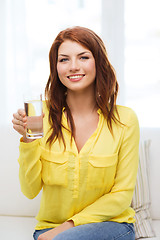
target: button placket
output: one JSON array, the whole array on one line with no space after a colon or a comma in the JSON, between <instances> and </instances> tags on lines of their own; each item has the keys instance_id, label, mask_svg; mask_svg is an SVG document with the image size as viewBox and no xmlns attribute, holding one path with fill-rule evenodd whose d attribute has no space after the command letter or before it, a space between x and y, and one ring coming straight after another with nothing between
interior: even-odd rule
<instances>
[{"instance_id":1,"label":"button placket","mask_svg":"<svg viewBox=\"0 0 160 240\"><path fill-rule=\"evenodd\" d=\"M80 157L78 154L75 158L75 167L74 182L73 197L74 198L78 198L79 192L79 186L80 172Z\"/></svg>"}]
</instances>

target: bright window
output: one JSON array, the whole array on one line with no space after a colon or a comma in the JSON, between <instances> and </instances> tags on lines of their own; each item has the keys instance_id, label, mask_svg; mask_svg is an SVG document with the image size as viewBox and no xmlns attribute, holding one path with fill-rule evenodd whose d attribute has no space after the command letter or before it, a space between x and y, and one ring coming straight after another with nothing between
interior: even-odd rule
<instances>
[{"instance_id":1,"label":"bright window","mask_svg":"<svg viewBox=\"0 0 160 240\"><path fill-rule=\"evenodd\" d=\"M125 76L126 98L126 105L132 107L136 112L138 116L140 122L140 126L145 127L160 127L160 112L159 108L160 102L160 16L159 12L160 6L160 0L125 0L125 35L126 39L125 46Z\"/></svg>"}]
</instances>

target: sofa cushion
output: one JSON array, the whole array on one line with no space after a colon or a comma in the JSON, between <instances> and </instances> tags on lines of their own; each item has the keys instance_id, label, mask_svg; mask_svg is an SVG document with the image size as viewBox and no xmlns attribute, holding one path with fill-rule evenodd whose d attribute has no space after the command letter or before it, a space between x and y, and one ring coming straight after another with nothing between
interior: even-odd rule
<instances>
[{"instance_id":1,"label":"sofa cushion","mask_svg":"<svg viewBox=\"0 0 160 240\"><path fill-rule=\"evenodd\" d=\"M153 220L152 222L154 231L157 237L160 239L160 220Z\"/></svg>"},{"instance_id":2,"label":"sofa cushion","mask_svg":"<svg viewBox=\"0 0 160 240\"><path fill-rule=\"evenodd\" d=\"M142 239L140 240L160 240L160 220L153 220L152 223L153 228L156 235L156 237L150 238L141 238L138 240Z\"/></svg>"},{"instance_id":3,"label":"sofa cushion","mask_svg":"<svg viewBox=\"0 0 160 240\"><path fill-rule=\"evenodd\" d=\"M160 205L159 207L160 201L160 193L159 188L160 176L159 172L160 166L160 128L156 128L152 127L154 128L141 128L141 139L145 140L150 139L151 139L151 143L149 149L149 158L150 160L148 164L149 176L150 197L151 199L151 215L152 219L157 220L159 220L160 218Z\"/></svg>"},{"instance_id":4,"label":"sofa cushion","mask_svg":"<svg viewBox=\"0 0 160 240\"><path fill-rule=\"evenodd\" d=\"M31 217L24 217L0 216L0 239L7 240L33 240L33 237L34 227L36 223L36 222L35 218Z\"/></svg>"},{"instance_id":5,"label":"sofa cushion","mask_svg":"<svg viewBox=\"0 0 160 240\"><path fill-rule=\"evenodd\" d=\"M136 213L135 217L136 219L135 227L136 235L136 239L138 239L141 237L154 237L155 235L152 225L152 222L150 210L150 203L151 205L150 198L149 184L148 173L149 149L150 141L148 140L146 141L141 141L140 146L140 152L139 157L140 155L138 172L137 176L137 180L134 193L132 202L132 206L134 209Z\"/></svg>"}]
</instances>

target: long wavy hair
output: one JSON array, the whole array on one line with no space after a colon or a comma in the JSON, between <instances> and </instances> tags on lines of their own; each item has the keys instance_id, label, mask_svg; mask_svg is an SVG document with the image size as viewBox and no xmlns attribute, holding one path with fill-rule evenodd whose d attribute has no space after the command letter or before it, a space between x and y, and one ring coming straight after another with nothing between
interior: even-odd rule
<instances>
[{"instance_id":1,"label":"long wavy hair","mask_svg":"<svg viewBox=\"0 0 160 240\"><path fill-rule=\"evenodd\" d=\"M113 120L116 123L120 123L116 106L116 101L119 87L114 69L108 59L106 49L104 44L101 38L95 33L91 30L87 28L76 26L77 27L68 28L60 32L55 39L51 47L49 54L50 69L50 73L48 81L46 86L45 91L46 100L49 112L50 134L47 141L50 145L57 139L62 140L65 146L64 136L61 129L65 127L62 124L62 111L64 107L66 111L68 120L70 124L71 128L71 136L74 137L74 129L75 131L74 123L71 112L67 104L66 99L66 94L67 89L61 82L58 77L57 68L58 50L60 46L65 40L69 40L74 41L82 45L92 52L93 56L95 60L96 69L95 90L95 98L97 105L101 110L103 114L107 121L108 127L111 133L113 134L112 127Z\"/></svg>"}]
</instances>

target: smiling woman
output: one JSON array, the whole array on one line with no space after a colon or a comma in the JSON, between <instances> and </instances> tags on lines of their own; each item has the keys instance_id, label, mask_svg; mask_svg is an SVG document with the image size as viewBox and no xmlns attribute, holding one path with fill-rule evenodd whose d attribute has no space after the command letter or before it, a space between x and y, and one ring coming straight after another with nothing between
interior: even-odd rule
<instances>
[{"instance_id":1,"label":"smiling woman","mask_svg":"<svg viewBox=\"0 0 160 240\"><path fill-rule=\"evenodd\" d=\"M72 27L61 31L52 44L49 55L50 65L50 73L46 88L46 100L43 106L44 116L44 138L28 142L25 135L26 114L24 110L19 110L14 115L13 123L14 129L23 135L20 144L20 153L19 160L20 170L19 174L22 192L29 198L33 198L43 189L41 205L37 218L38 222L35 228L34 240L82 240L107 240L123 237L123 240L135 240L134 227L134 210L130 207L135 185L138 165L139 133L139 127L137 118L133 110L116 104L118 85L114 70L108 59L105 47L100 37L91 30L83 27Z\"/></svg>"},{"instance_id":2,"label":"smiling woman","mask_svg":"<svg viewBox=\"0 0 160 240\"><path fill-rule=\"evenodd\" d=\"M73 120L73 114L74 110L72 108L72 115L70 109L71 109L70 102L70 98L74 93L74 98L71 102L75 104L74 109L77 109L77 105L82 104L82 102L89 98L90 100L89 107L94 106L94 111L101 108L105 117L107 118L107 124L112 133L112 120L116 122L118 120L115 113L116 109L116 101L118 90L118 84L114 70L108 59L106 50L103 42L99 36L91 30L83 27L75 27L73 28L69 28L59 33L51 47L49 55L50 61L50 74L48 82L46 86L46 94L48 106L50 110L49 115L50 123L52 126L52 133L48 139L48 142L52 142L55 137L58 138L61 136L64 144L65 145L61 128L57 120L62 118L61 110L65 107L66 114L70 125L72 137L75 135L75 124ZM81 81L74 82L70 80L68 82L68 76L77 74L78 73L85 75ZM75 98L75 90L79 90L79 93L85 93L82 99L78 97L77 104ZM87 59L82 58L81 54L85 52ZM66 92L71 94L67 94L67 98L65 98ZM87 97L91 95L91 98ZM77 100L77 93L76 98Z\"/></svg>"},{"instance_id":3,"label":"smiling woman","mask_svg":"<svg viewBox=\"0 0 160 240\"><path fill-rule=\"evenodd\" d=\"M58 51L58 55L57 70L59 78L63 85L67 87L67 92L70 91L76 91L76 93L85 91L85 90L94 92L94 88L93 83L95 82L96 72L95 61L91 51L90 51L85 47L79 43L68 40L65 40L60 46ZM71 84L73 83L78 83L76 84Z\"/></svg>"}]
</instances>

